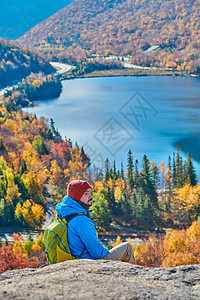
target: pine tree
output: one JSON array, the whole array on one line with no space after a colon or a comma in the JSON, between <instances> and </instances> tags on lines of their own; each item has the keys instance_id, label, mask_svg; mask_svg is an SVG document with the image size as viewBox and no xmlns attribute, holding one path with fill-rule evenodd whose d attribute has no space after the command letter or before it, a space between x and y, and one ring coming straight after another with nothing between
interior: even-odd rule
<instances>
[{"instance_id":1,"label":"pine tree","mask_svg":"<svg viewBox=\"0 0 200 300\"><path fill-rule=\"evenodd\" d=\"M133 187L134 188L133 172L133 158L131 150L129 150L128 154L128 158L127 173L127 183L132 191Z\"/></svg>"},{"instance_id":2,"label":"pine tree","mask_svg":"<svg viewBox=\"0 0 200 300\"><path fill-rule=\"evenodd\" d=\"M135 160L134 169L134 177L135 187L137 192L139 191L141 182L140 181L140 176L138 167L139 163L138 160Z\"/></svg>"},{"instance_id":3,"label":"pine tree","mask_svg":"<svg viewBox=\"0 0 200 300\"><path fill-rule=\"evenodd\" d=\"M143 191L145 195L148 195L151 201L154 206L154 207L158 207L158 202L156 188L154 185L153 181L151 177L149 162L146 155L144 155L143 160L143 168L141 174L141 186Z\"/></svg>"},{"instance_id":4,"label":"pine tree","mask_svg":"<svg viewBox=\"0 0 200 300\"><path fill-rule=\"evenodd\" d=\"M113 181L116 182L114 181L118 178L117 175L116 168L116 164L114 160L113 169L113 175L112 173L113 177Z\"/></svg>"},{"instance_id":5,"label":"pine tree","mask_svg":"<svg viewBox=\"0 0 200 300\"><path fill-rule=\"evenodd\" d=\"M184 180L183 165L183 160L181 155L180 154L180 149L178 145L177 146L176 162L176 166L177 182L176 187L179 188L183 186L184 184Z\"/></svg>"},{"instance_id":6,"label":"pine tree","mask_svg":"<svg viewBox=\"0 0 200 300\"><path fill-rule=\"evenodd\" d=\"M3 139L0 139L0 152L4 152L6 149L4 144Z\"/></svg>"},{"instance_id":7,"label":"pine tree","mask_svg":"<svg viewBox=\"0 0 200 300\"><path fill-rule=\"evenodd\" d=\"M171 164L171 157L169 156L168 160L168 164L166 178L167 176L166 181L166 185L167 195L167 199L166 208L169 213L171 210L171 205L172 189L172 177L171 173L172 175Z\"/></svg>"},{"instance_id":8,"label":"pine tree","mask_svg":"<svg viewBox=\"0 0 200 300\"><path fill-rule=\"evenodd\" d=\"M111 189L109 186L108 189L106 193L105 192L105 197L108 202L109 209L111 213L111 215L115 216L116 212L116 206L114 194L114 189Z\"/></svg>"},{"instance_id":9,"label":"pine tree","mask_svg":"<svg viewBox=\"0 0 200 300\"><path fill-rule=\"evenodd\" d=\"M154 226L155 226L155 224L156 214L155 209L152 204L150 199L146 194L144 202L144 208L145 214L143 220L145 227L146 228L150 228Z\"/></svg>"},{"instance_id":10,"label":"pine tree","mask_svg":"<svg viewBox=\"0 0 200 300\"><path fill-rule=\"evenodd\" d=\"M156 165L154 161L154 160L150 163L152 164L151 167L152 165L151 172L153 181L155 188L157 188L160 180L159 175L159 169Z\"/></svg>"},{"instance_id":11,"label":"pine tree","mask_svg":"<svg viewBox=\"0 0 200 300\"><path fill-rule=\"evenodd\" d=\"M105 162L105 182L107 182L110 177L109 164L109 162L108 157Z\"/></svg>"},{"instance_id":12,"label":"pine tree","mask_svg":"<svg viewBox=\"0 0 200 300\"><path fill-rule=\"evenodd\" d=\"M143 225L144 223L145 216L146 212L144 204L144 200L145 196L142 190L143 189L141 189L138 194L137 209L137 221L139 225Z\"/></svg>"},{"instance_id":13,"label":"pine tree","mask_svg":"<svg viewBox=\"0 0 200 300\"><path fill-rule=\"evenodd\" d=\"M197 183L197 179L195 169L193 165L193 163L192 156L190 152L189 151L187 155L186 168L186 179L187 183L188 183L193 186L195 186Z\"/></svg>"},{"instance_id":14,"label":"pine tree","mask_svg":"<svg viewBox=\"0 0 200 300\"><path fill-rule=\"evenodd\" d=\"M21 165L20 172L20 176L22 176L22 174L26 172L27 169L25 160L23 158Z\"/></svg>"},{"instance_id":15,"label":"pine tree","mask_svg":"<svg viewBox=\"0 0 200 300\"><path fill-rule=\"evenodd\" d=\"M172 174L173 188L176 188L177 186L177 180L176 165L176 156L174 152L173 154L173 167Z\"/></svg>"},{"instance_id":16,"label":"pine tree","mask_svg":"<svg viewBox=\"0 0 200 300\"><path fill-rule=\"evenodd\" d=\"M121 161L121 169L120 176L123 180L124 178L124 174L123 163Z\"/></svg>"}]
</instances>

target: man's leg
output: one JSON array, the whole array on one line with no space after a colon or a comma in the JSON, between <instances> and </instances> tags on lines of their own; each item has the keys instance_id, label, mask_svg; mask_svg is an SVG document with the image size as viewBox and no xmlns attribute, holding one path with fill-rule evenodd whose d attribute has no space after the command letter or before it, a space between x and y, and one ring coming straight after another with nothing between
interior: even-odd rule
<instances>
[{"instance_id":1,"label":"man's leg","mask_svg":"<svg viewBox=\"0 0 200 300\"><path fill-rule=\"evenodd\" d=\"M102 258L102 259L109 260L114 260L126 262L133 264L136 264L134 256L134 253L132 248L129 242L124 242L111 249L107 255Z\"/></svg>"}]
</instances>

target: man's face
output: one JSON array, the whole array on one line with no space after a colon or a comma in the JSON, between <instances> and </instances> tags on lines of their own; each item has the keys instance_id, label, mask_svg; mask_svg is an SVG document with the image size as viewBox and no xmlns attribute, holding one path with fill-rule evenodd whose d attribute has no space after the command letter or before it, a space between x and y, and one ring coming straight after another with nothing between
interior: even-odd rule
<instances>
[{"instance_id":1,"label":"man's face","mask_svg":"<svg viewBox=\"0 0 200 300\"><path fill-rule=\"evenodd\" d=\"M92 196L91 192L91 188L88 188L81 198L80 197L80 201L90 206L92 205L93 194Z\"/></svg>"}]
</instances>

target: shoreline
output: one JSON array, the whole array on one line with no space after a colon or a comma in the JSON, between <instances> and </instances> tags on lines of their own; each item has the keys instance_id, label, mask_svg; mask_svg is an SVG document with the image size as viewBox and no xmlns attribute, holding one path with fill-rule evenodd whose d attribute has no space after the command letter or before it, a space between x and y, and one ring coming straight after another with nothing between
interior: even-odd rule
<instances>
[{"instance_id":1,"label":"shoreline","mask_svg":"<svg viewBox=\"0 0 200 300\"><path fill-rule=\"evenodd\" d=\"M90 73L84 74L78 76L70 74L70 72L64 73L62 74L61 79L62 80L68 80L82 78L88 78L107 77L118 77L123 76L121 77L132 76L162 76L179 77L200 78L200 76L192 74L190 75L183 74L179 71L164 70L152 69L147 70L135 69L112 69L108 70L94 71Z\"/></svg>"}]
</instances>

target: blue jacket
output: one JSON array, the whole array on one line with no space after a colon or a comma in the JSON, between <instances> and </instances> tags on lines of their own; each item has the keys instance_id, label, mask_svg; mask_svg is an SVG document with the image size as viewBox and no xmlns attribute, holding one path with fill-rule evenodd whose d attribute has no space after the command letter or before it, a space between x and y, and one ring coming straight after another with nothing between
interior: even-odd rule
<instances>
[{"instance_id":1,"label":"blue jacket","mask_svg":"<svg viewBox=\"0 0 200 300\"><path fill-rule=\"evenodd\" d=\"M72 256L79 257L85 247L86 248L81 258L92 259L98 259L103 257L109 252L107 248L104 247L98 239L94 223L91 219L87 217L87 211L80 205L74 200L68 196L65 196L62 201L62 202L56 205L56 209L57 213L61 218L77 213L83 213L84 215L77 216L70 221L68 225L68 243Z\"/></svg>"}]
</instances>

